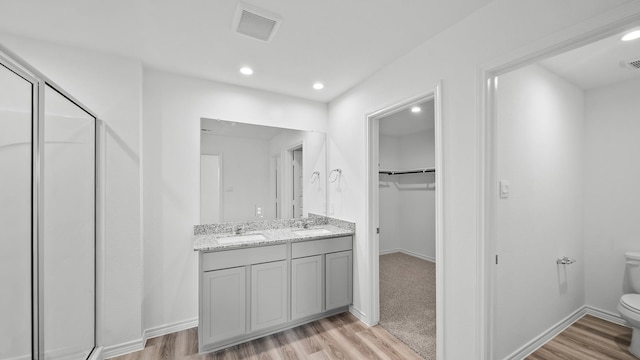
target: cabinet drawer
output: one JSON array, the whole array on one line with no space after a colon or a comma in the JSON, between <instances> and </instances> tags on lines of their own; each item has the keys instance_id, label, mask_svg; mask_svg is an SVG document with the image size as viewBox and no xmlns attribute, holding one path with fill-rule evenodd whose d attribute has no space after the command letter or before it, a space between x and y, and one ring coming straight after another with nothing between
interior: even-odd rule
<instances>
[{"instance_id":1,"label":"cabinet drawer","mask_svg":"<svg viewBox=\"0 0 640 360\"><path fill-rule=\"evenodd\" d=\"M308 241L302 242L297 242L292 244L292 258L295 258L311 256L328 253L344 251L352 249L352 236L344 236L346 237L341 237Z\"/></svg>"},{"instance_id":2,"label":"cabinet drawer","mask_svg":"<svg viewBox=\"0 0 640 360\"><path fill-rule=\"evenodd\" d=\"M241 249L213 252L202 253L201 259L202 263L202 271L209 271L253 264L258 264L262 263L282 260L286 259L286 244L269 246L263 246L252 248Z\"/></svg>"}]
</instances>

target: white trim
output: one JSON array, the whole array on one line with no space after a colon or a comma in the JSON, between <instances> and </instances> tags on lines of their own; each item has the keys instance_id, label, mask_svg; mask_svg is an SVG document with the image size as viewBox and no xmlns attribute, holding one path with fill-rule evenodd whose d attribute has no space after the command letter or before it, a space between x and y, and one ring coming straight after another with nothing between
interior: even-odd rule
<instances>
[{"instance_id":1,"label":"white trim","mask_svg":"<svg viewBox=\"0 0 640 360\"><path fill-rule=\"evenodd\" d=\"M444 310L446 305L444 291L445 276L444 267L444 238L445 234L444 219L444 190L445 186L444 177L444 158L442 104L442 81L439 81L434 90L434 109L435 113L434 126L435 150L435 166L437 170L435 176L436 189L435 198L435 216L436 244L436 264L435 268L436 274L436 359L441 360L445 359L445 341L444 337L445 331L445 325Z\"/></svg>"},{"instance_id":2,"label":"white trim","mask_svg":"<svg viewBox=\"0 0 640 360\"><path fill-rule=\"evenodd\" d=\"M424 255L407 250L399 248L394 248L396 249L385 250L379 251L379 255L385 255L395 253L401 253L410 256L414 257L434 263L436 263L436 262L435 258Z\"/></svg>"},{"instance_id":3,"label":"white trim","mask_svg":"<svg viewBox=\"0 0 640 360\"><path fill-rule=\"evenodd\" d=\"M433 99L435 117L434 122L436 183L436 258L441 260L436 262L436 359L441 360L445 358L444 347L444 308L445 304L444 295L444 211L443 150L442 137L442 99L441 94L442 84L440 80L430 91L412 97L403 101L386 106L378 110L365 114L365 145L367 157L366 166L367 175L366 179L367 195L365 200L367 215L365 219L365 239L369 239L367 252L369 259L371 276L370 291L370 297L372 301L370 317L361 320L366 323L377 324L380 318L379 289L379 238L377 231L379 218L378 207L378 150L378 133L379 119L418 102Z\"/></svg>"},{"instance_id":4,"label":"white trim","mask_svg":"<svg viewBox=\"0 0 640 360\"><path fill-rule=\"evenodd\" d=\"M562 320L555 324L538 336L505 358L505 360L517 360L525 358L540 348L574 323L587 314L584 306L583 306Z\"/></svg>"},{"instance_id":5,"label":"white trim","mask_svg":"<svg viewBox=\"0 0 640 360\"><path fill-rule=\"evenodd\" d=\"M478 181L478 220L477 235L479 242L479 249L477 255L477 269L479 285L478 319L479 347L480 360L493 359L493 345L496 336L493 326L495 314L496 275L493 258L496 249L495 236L495 219L494 207L497 200L495 193L495 134L494 99L490 80L497 76L550 56L565 52L621 32L633 24L640 22L640 3L632 2L603 13L523 47L514 52L479 67L478 72L477 106L478 116L478 167L477 171Z\"/></svg>"},{"instance_id":6,"label":"white trim","mask_svg":"<svg viewBox=\"0 0 640 360\"><path fill-rule=\"evenodd\" d=\"M349 307L349 312L365 324L370 327L377 325L377 322L373 323L369 321L369 317L364 313L352 305L350 306Z\"/></svg>"},{"instance_id":7,"label":"white trim","mask_svg":"<svg viewBox=\"0 0 640 360\"><path fill-rule=\"evenodd\" d=\"M104 358L107 359L123 355L137 351L144 350L147 340L196 327L198 326L198 318L193 319L185 320L171 324L167 324L144 330L143 334L141 339L131 341L115 345L108 346L104 348Z\"/></svg>"},{"instance_id":8,"label":"white trim","mask_svg":"<svg viewBox=\"0 0 640 360\"><path fill-rule=\"evenodd\" d=\"M396 253L401 253L403 250L399 248L395 248L393 249L385 250L381 250L379 251L379 255L384 255Z\"/></svg>"},{"instance_id":9,"label":"white trim","mask_svg":"<svg viewBox=\"0 0 640 360\"><path fill-rule=\"evenodd\" d=\"M143 339L138 339L128 342L119 344L107 346L104 347L103 355L105 359L109 359L115 357L123 355L142 350L144 349L144 343Z\"/></svg>"},{"instance_id":10,"label":"white trim","mask_svg":"<svg viewBox=\"0 0 640 360\"><path fill-rule=\"evenodd\" d=\"M585 305L586 314L591 315L612 323L627 327L630 327L628 323L618 314L614 314L607 311L596 308L591 306Z\"/></svg>"},{"instance_id":11,"label":"white trim","mask_svg":"<svg viewBox=\"0 0 640 360\"><path fill-rule=\"evenodd\" d=\"M191 328L198 327L198 318L195 318L175 323L163 325L144 330L143 337L143 343L146 344L146 341L150 339L189 329Z\"/></svg>"},{"instance_id":12,"label":"white trim","mask_svg":"<svg viewBox=\"0 0 640 360\"><path fill-rule=\"evenodd\" d=\"M26 355L23 355L15 357L5 359L8 360L32 360L36 357L32 357L31 353Z\"/></svg>"},{"instance_id":13,"label":"white trim","mask_svg":"<svg viewBox=\"0 0 640 360\"><path fill-rule=\"evenodd\" d=\"M92 353L91 354L88 360L102 360L104 359L104 355L103 353L104 349L101 345L100 347L96 347Z\"/></svg>"},{"instance_id":14,"label":"white trim","mask_svg":"<svg viewBox=\"0 0 640 360\"><path fill-rule=\"evenodd\" d=\"M532 354L562 332L586 315L590 315L597 317L606 321L627 327L629 326L620 316L586 305L584 305L573 313L554 325L532 340L505 358L505 360L518 360L523 359Z\"/></svg>"}]
</instances>

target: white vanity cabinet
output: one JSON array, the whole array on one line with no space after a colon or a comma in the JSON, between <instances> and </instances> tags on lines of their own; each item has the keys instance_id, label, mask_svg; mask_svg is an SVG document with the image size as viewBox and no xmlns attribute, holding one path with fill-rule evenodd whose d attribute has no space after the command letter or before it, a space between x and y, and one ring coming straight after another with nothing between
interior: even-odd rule
<instances>
[{"instance_id":1,"label":"white vanity cabinet","mask_svg":"<svg viewBox=\"0 0 640 360\"><path fill-rule=\"evenodd\" d=\"M246 280L245 267L237 267L235 268L204 272L202 276L202 293L201 322L202 326L198 331L204 343L213 343L240 335L245 334L246 330Z\"/></svg>"},{"instance_id":2,"label":"white vanity cabinet","mask_svg":"<svg viewBox=\"0 0 640 360\"><path fill-rule=\"evenodd\" d=\"M220 251L200 252L199 264L200 272L200 311L198 335L200 353L214 351L348 310L352 297L352 236L338 237Z\"/></svg>"},{"instance_id":3,"label":"white vanity cabinet","mask_svg":"<svg viewBox=\"0 0 640 360\"><path fill-rule=\"evenodd\" d=\"M255 331L281 324L287 322L287 281L288 277L287 268L287 260L265 263L251 266L251 330Z\"/></svg>"},{"instance_id":4,"label":"white vanity cabinet","mask_svg":"<svg viewBox=\"0 0 640 360\"><path fill-rule=\"evenodd\" d=\"M352 250L334 253L327 254L325 258L326 266L326 310L329 310L352 304Z\"/></svg>"},{"instance_id":5,"label":"white vanity cabinet","mask_svg":"<svg viewBox=\"0 0 640 360\"><path fill-rule=\"evenodd\" d=\"M323 312L324 276L323 277L324 259L323 255L314 256L292 259L291 264L292 268L291 277L291 312L293 320L302 318Z\"/></svg>"},{"instance_id":6,"label":"white vanity cabinet","mask_svg":"<svg viewBox=\"0 0 640 360\"><path fill-rule=\"evenodd\" d=\"M352 240L351 236L331 238L292 243L292 318L296 319L350 305L352 296L352 263L351 258Z\"/></svg>"}]
</instances>

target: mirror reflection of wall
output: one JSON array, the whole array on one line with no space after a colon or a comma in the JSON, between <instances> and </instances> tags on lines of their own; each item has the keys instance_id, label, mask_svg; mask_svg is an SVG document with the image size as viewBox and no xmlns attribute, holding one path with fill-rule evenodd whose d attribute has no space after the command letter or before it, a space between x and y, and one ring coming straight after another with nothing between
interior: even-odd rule
<instances>
[{"instance_id":1,"label":"mirror reflection of wall","mask_svg":"<svg viewBox=\"0 0 640 360\"><path fill-rule=\"evenodd\" d=\"M310 213L326 215L326 193L325 189L326 149L325 134L314 132L279 128L203 118L201 122L201 224L236 221L249 221L306 217Z\"/></svg>"}]
</instances>

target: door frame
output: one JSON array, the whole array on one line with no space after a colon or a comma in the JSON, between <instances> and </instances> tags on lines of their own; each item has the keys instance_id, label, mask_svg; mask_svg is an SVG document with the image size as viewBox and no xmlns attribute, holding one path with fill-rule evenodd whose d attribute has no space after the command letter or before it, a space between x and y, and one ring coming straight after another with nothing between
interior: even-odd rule
<instances>
[{"instance_id":1,"label":"door frame","mask_svg":"<svg viewBox=\"0 0 640 360\"><path fill-rule=\"evenodd\" d=\"M372 304L371 325L377 324L380 318L379 279L379 238L377 231L379 224L379 119L407 108L417 103L433 99L434 103L434 116L435 160L436 171L435 176L436 189L435 194L436 217L435 221L436 233L435 245L436 253L436 359L440 360L444 359L444 250L443 163L442 95L441 97L442 82L440 81L431 90L381 108L365 115L366 142L367 160L366 165L367 169L366 226L366 238L370 239L369 254L369 261L371 265L371 294Z\"/></svg>"},{"instance_id":2,"label":"door frame","mask_svg":"<svg viewBox=\"0 0 640 360\"><path fill-rule=\"evenodd\" d=\"M303 149L303 155L304 153L304 145L303 141L297 141L287 146L285 150L283 151L284 157L281 157L280 165L281 167L281 185L282 185L280 194L281 214L283 219L291 219L294 215L292 208L293 196L292 189L293 191L293 183L292 179L293 173L292 169L293 159L293 150Z\"/></svg>"},{"instance_id":3,"label":"door frame","mask_svg":"<svg viewBox=\"0 0 640 360\"><path fill-rule=\"evenodd\" d=\"M224 222L224 181L223 163L224 159L223 157L223 153L207 154L202 154L202 150L200 156L199 177L199 217L200 223L205 224L202 221L202 156L214 156L218 157L218 192L219 202L218 206L219 220L220 223Z\"/></svg>"},{"instance_id":4,"label":"door frame","mask_svg":"<svg viewBox=\"0 0 640 360\"><path fill-rule=\"evenodd\" d=\"M275 155L271 156L270 161L270 184L272 185L270 191L270 197L271 205L269 206L273 209L274 219L280 219L281 217L282 206L281 201L282 185L281 187L282 177L281 161L282 156L280 152Z\"/></svg>"},{"instance_id":5,"label":"door frame","mask_svg":"<svg viewBox=\"0 0 640 360\"><path fill-rule=\"evenodd\" d=\"M477 266L479 296L478 325L480 359L494 359L494 343L497 339L495 326L497 281L495 263L497 247L497 220L496 209L498 201L497 157L497 120L496 115L498 76L549 57L560 54L625 31L631 26L640 26L640 4L636 2L627 4L583 22L527 46L514 53L497 59L479 68L477 73L478 115L477 168L478 220L477 236L479 243ZM525 346L521 351L526 351L536 346L538 342Z\"/></svg>"}]
</instances>

